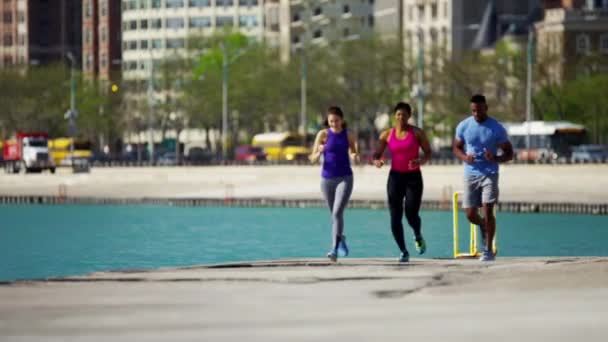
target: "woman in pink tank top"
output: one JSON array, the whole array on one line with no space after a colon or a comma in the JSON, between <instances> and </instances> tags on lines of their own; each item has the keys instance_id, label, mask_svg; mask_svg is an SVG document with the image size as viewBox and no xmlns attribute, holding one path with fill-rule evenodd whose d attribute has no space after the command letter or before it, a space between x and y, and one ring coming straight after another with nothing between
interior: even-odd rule
<instances>
[{"instance_id":1,"label":"woman in pink tank top","mask_svg":"<svg viewBox=\"0 0 608 342\"><path fill-rule=\"evenodd\" d=\"M379 168L385 164L381 157L388 145L391 155L391 165L387 185L387 193L391 222L391 229L396 242L401 251L400 262L409 262L409 255L405 243L402 219L404 211L407 220L414 232L414 239L416 248L419 254L423 254L427 247L421 233L421 220L419 214L423 190L423 181L420 166L431 160L431 147L423 130L407 123L411 116L411 108L409 104L401 102L394 107L395 126L380 133L378 148L374 154L374 165ZM419 153L420 148L424 153L422 158Z\"/></svg>"}]
</instances>

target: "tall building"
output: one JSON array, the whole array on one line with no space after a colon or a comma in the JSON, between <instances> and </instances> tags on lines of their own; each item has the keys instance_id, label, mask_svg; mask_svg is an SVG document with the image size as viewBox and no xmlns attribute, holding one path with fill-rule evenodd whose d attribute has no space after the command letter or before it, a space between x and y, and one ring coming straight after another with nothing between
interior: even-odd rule
<instances>
[{"instance_id":1,"label":"tall building","mask_svg":"<svg viewBox=\"0 0 608 342\"><path fill-rule=\"evenodd\" d=\"M56 61L64 61L68 52L72 54L75 61L79 61L81 53L81 32L82 18L81 14L82 2L78 0L57 0L53 1L41 0L2 0L0 4L0 12L2 16L0 23L0 66L38 64L44 64Z\"/></svg>"},{"instance_id":2,"label":"tall building","mask_svg":"<svg viewBox=\"0 0 608 342\"><path fill-rule=\"evenodd\" d=\"M264 4L261 0L129 0L123 1L122 14L122 56L123 78L128 79L140 79L148 77L149 73L150 62L160 60L169 55L182 52L187 48L187 37L196 34L208 35L224 28L234 28L251 38L261 40L264 36L263 24Z\"/></svg>"},{"instance_id":3,"label":"tall building","mask_svg":"<svg viewBox=\"0 0 608 342\"><path fill-rule=\"evenodd\" d=\"M374 0L335 0L331 1L323 0L280 0L278 4L279 15L278 32L281 57L282 61L288 61L291 55L308 46L325 46L334 41L357 39L362 36L372 34L374 25ZM277 1L270 1L271 4Z\"/></svg>"},{"instance_id":4,"label":"tall building","mask_svg":"<svg viewBox=\"0 0 608 342\"><path fill-rule=\"evenodd\" d=\"M410 51L410 58L415 58L419 47L424 47L427 51L432 48L442 48L452 57L457 57L466 51L478 48L474 44L478 38L480 30L487 29L494 40L515 20L529 16L539 5L539 1L509 0L403 0L404 45L405 49ZM483 38L481 44L485 43ZM487 27L483 27L485 22ZM489 43L493 43L491 38Z\"/></svg>"},{"instance_id":5,"label":"tall building","mask_svg":"<svg viewBox=\"0 0 608 342\"><path fill-rule=\"evenodd\" d=\"M82 51L82 67L84 75L88 78L98 78L101 80L112 80L116 79L120 76L120 72L122 60L121 53L121 0L83 0Z\"/></svg>"},{"instance_id":6,"label":"tall building","mask_svg":"<svg viewBox=\"0 0 608 342\"><path fill-rule=\"evenodd\" d=\"M386 38L390 38L402 40L403 26L403 0L375 0L373 4L374 28L374 32L381 37Z\"/></svg>"},{"instance_id":7,"label":"tall building","mask_svg":"<svg viewBox=\"0 0 608 342\"><path fill-rule=\"evenodd\" d=\"M604 0L586 1L564 1L561 6L554 1L545 1L546 9L544 20L536 24L537 42L537 53L539 60L548 64L547 74L551 76L549 81L558 83L564 80L570 80L575 78L579 75L601 72L608 73L608 66L606 62L608 54L608 1Z\"/></svg>"}]
</instances>

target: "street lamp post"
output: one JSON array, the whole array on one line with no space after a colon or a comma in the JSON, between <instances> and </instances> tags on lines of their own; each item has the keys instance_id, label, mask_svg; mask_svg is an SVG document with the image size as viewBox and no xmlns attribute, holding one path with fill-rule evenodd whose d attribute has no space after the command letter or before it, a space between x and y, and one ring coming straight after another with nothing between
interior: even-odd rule
<instances>
[{"instance_id":1,"label":"street lamp post","mask_svg":"<svg viewBox=\"0 0 608 342\"><path fill-rule=\"evenodd\" d=\"M148 143L149 156L151 164L154 160L154 144L152 128L152 120L154 108L155 101L154 96L154 61L152 58L151 50L150 53L150 71L148 81L148 87L147 91L148 99L149 111L147 119Z\"/></svg>"},{"instance_id":2,"label":"street lamp post","mask_svg":"<svg viewBox=\"0 0 608 342\"><path fill-rule=\"evenodd\" d=\"M424 85L424 48L423 33L421 29L418 32L418 46L417 69L417 83L414 87L411 95L417 99L417 126L422 129L423 127L423 121L425 101L426 91Z\"/></svg>"},{"instance_id":3,"label":"street lamp post","mask_svg":"<svg viewBox=\"0 0 608 342\"><path fill-rule=\"evenodd\" d=\"M67 55L66 55L70 62L70 109L64 114L64 118L68 120L68 126L69 134L71 139L70 148L70 160L72 168L74 168L74 141L76 133L76 122L75 120L78 115L76 108L75 87L75 65L76 61L72 53L68 51Z\"/></svg>"},{"instance_id":4,"label":"street lamp post","mask_svg":"<svg viewBox=\"0 0 608 342\"><path fill-rule=\"evenodd\" d=\"M227 49L225 43L221 41L220 46L223 56L222 61L222 132L221 136L222 140L222 161L224 165L226 163L227 155L227 145L228 123L228 81L229 65Z\"/></svg>"},{"instance_id":5,"label":"street lamp post","mask_svg":"<svg viewBox=\"0 0 608 342\"><path fill-rule=\"evenodd\" d=\"M301 128L301 132L303 137L304 147L307 142L307 69L305 49L302 49L301 58L301 110L300 114Z\"/></svg>"},{"instance_id":6,"label":"street lamp post","mask_svg":"<svg viewBox=\"0 0 608 342\"><path fill-rule=\"evenodd\" d=\"M532 24L529 28L527 50L527 73L526 96L526 125L527 129L525 142L526 146L526 150L529 151L530 147L530 128L532 117L532 109L533 75L532 76L533 71L534 55L535 41L534 27Z\"/></svg>"}]
</instances>

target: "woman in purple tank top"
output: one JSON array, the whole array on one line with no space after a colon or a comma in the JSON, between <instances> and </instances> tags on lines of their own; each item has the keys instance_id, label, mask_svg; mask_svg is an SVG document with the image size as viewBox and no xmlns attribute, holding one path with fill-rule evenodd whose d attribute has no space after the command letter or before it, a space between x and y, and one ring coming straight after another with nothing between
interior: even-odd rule
<instances>
[{"instance_id":1,"label":"woman in purple tank top","mask_svg":"<svg viewBox=\"0 0 608 342\"><path fill-rule=\"evenodd\" d=\"M382 132L380 135L378 147L374 155L374 163L379 169L384 163L381 156L388 145L391 155L391 165L387 185L387 193L391 222L391 229L395 240L401 251L400 262L409 262L409 254L405 244L402 218L405 210L406 219L414 232L415 247L420 255L426 251L426 244L421 233L421 220L419 214L423 190L423 181L420 166L424 164L431 159L431 147L423 130L407 123L411 116L411 108L409 104L401 102L394 107L395 126ZM418 154L420 149L425 153L422 157Z\"/></svg>"},{"instance_id":2,"label":"woman in purple tank top","mask_svg":"<svg viewBox=\"0 0 608 342\"><path fill-rule=\"evenodd\" d=\"M344 234L344 225L343 213L353 189L353 175L350 162L351 157L356 163L358 159L358 152L355 137L346 128L342 110L338 107L330 107L327 111L327 115L325 125L329 128L319 131L316 137L310 159L315 164L322 155L321 190L331 213L332 229L332 246L327 255L332 261L336 261L338 256L348 256L348 250Z\"/></svg>"}]
</instances>

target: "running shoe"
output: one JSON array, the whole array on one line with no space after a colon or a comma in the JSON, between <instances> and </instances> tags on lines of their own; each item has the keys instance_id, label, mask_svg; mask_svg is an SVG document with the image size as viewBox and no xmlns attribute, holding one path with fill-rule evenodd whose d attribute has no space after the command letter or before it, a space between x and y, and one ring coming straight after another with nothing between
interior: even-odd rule
<instances>
[{"instance_id":1,"label":"running shoe","mask_svg":"<svg viewBox=\"0 0 608 342\"><path fill-rule=\"evenodd\" d=\"M407 251L406 252L402 252L400 256L399 261L401 263L405 263L409 262L409 255Z\"/></svg>"},{"instance_id":2,"label":"running shoe","mask_svg":"<svg viewBox=\"0 0 608 342\"><path fill-rule=\"evenodd\" d=\"M348 256L349 252L349 250L345 242L346 238L345 236L342 236L338 244L337 251L338 256L343 257L344 257Z\"/></svg>"},{"instance_id":3,"label":"running shoe","mask_svg":"<svg viewBox=\"0 0 608 342\"><path fill-rule=\"evenodd\" d=\"M495 256L493 252L490 250L485 249L483 253L479 260L483 262L488 262L493 261L495 260Z\"/></svg>"},{"instance_id":4,"label":"running shoe","mask_svg":"<svg viewBox=\"0 0 608 342\"><path fill-rule=\"evenodd\" d=\"M327 256L332 262L336 262L337 260L338 253L336 249L333 249L328 252Z\"/></svg>"},{"instance_id":5,"label":"running shoe","mask_svg":"<svg viewBox=\"0 0 608 342\"><path fill-rule=\"evenodd\" d=\"M417 251L420 255L425 253L426 249L426 244L424 238L420 237L420 238L415 240L415 247Z\"/></svg>"}]
</instances>

